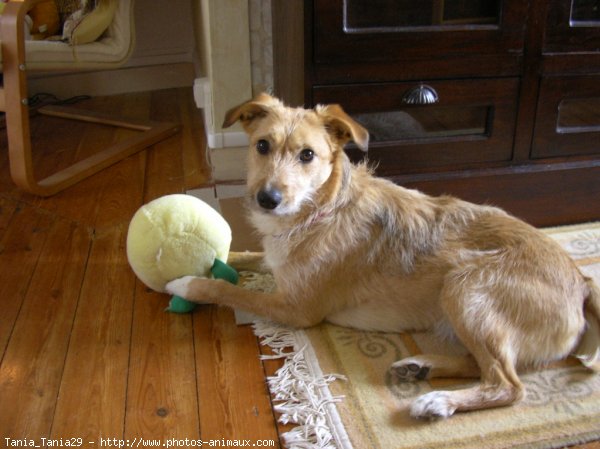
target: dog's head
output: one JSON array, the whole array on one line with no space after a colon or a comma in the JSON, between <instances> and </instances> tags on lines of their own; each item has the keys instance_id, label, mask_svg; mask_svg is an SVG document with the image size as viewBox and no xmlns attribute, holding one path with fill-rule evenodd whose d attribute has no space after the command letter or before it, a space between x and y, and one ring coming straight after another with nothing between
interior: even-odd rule
<instances>
[{"instance_id":1,"label":"dog's head","mask_svg":"<svg viewBox=\"0 0 600 449\"><path fill-rule=\"evenodd\" d=\"M319 106L312 110L286 107L282 102L266 94L260 94L255 98L230 110L226 115L223 127L227 128L239 120L250 138L250 149L248 159L248 188L255 210L277 216L291 216L299 212L304 205L321 201L332 196L339 187L343 176L344 164L348 162L342 148L349 140L353 141L365 152L368 144L368 132L345 113L339 105Z\"/></svg>"}]
</instances>

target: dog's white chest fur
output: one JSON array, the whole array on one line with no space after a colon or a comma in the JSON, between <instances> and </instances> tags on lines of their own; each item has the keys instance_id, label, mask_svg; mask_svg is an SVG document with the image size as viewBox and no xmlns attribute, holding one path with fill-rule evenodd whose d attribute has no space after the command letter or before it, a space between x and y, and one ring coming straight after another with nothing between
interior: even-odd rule
<instances>
[{"instance_id":1,"label":"dog's white chest fur","mask_svg":"<svg viewBox=\"0 0 600 449\"><path fill-rule=\"evenodd\" d=\"M273 271L277 271L280 267L284 265L288 257L289 253L287 245L282 244L277 237L268 236L263 239L263 246L265 250L265 262L268 267Z\"/></svg>"}]
</instances>

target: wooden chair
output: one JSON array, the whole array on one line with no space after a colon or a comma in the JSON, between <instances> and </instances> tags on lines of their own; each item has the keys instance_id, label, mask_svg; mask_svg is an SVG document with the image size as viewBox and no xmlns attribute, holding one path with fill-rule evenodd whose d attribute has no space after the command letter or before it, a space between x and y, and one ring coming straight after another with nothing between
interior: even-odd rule
<instances>
[{"instance_id":1,"label":"wooden chair","mask_svg":"<svg viewBox=\"0 0 600 449\"><path fill-rule=\"evenodd\" d=\"M24 41L24 19L27 12L38 0L13 0L8 2L0 18L1 24L0 38L3 76L4 80L0 93L0 111L5 111L11 177L17 186L26 191L41 196L50 196L115 163L177 132L179 127L175 124L120 119L114 116L75 108L46 106L39 109L38 113L71 119L121 127L140 131L131 137L121 141L42 180L37 180L33 170L26 73L31 70L51 70L62 71L104 69L118 67L129 58L134 45L133 14L133 0L120 0L111 23L102 38L94 42L72 46L66 43L41 41Z\"/></svg>"}]
</instances>

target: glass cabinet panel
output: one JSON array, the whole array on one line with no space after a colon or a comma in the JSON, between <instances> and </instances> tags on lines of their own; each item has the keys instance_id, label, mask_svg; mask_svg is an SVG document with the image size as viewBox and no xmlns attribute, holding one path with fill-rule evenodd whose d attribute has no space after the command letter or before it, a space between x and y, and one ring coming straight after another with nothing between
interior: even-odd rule
<instances>
[{"instance_id":1,"label":"glass cabinet panel","mask_svg":"<svg viewBox=\"0 0 600 449\"><path fill-rule=\"evenodd\" d=\"M548 8L544 33L544 45L543 52L551 57L555 56L560 53L569 53L582 55L580 59L586 59L585 53L599 53L600 49L600 0L565 0L548 2ZM585 61L581 63L586 66Z\"/></svg>"},{"instance_id":2,"label":"glass cabinet panel","mask_svg":"<svg viewBox=\"0 0 600 449\"><path fill-rule=\"evenodd\" d=\"M594 132L600 132L600 97L588 97L590 98L566 99L562 100L558 107L558 115L556 131L562 134L571 133Z\"/></svg>"},{"instance_id":3,"label":"glass cabinet panel","mask_svg":"<svg viewBox=\"0 0 600 449\"><path fill-rule=\"evenodd\" d=\"M590 76L567 76L542 78L537 109L533 144L531 154L533 158L541 158L592 155L600 154L600 88L600 75Z\"/></svg>"},{"instance_id":4,"label":"glass cabinet panel","mask_svg":"<svg viewBox=\"0 0 600 449\"><path fill-rule=\"evenodd\" d=\"M441 58L448 63L444 67L444 76L449 77L462 77L468 71L469 76L511 76L519 73L521 61L527 13L529 2L513 0L313 0L305 3L313 6L309 13L313 19L311 52L310 56L314 62L327 68L336 63L381 62L389 66L388 74L379 75L377 81L383 81L406 78L418 79L425 78L422 73L427 73L428 58ZM396 64L400 61L415 61L415 63ZM454 64L449 62L451 58L460 59Z\"/></svg>"},{"instance_id":5,"label":"glass cabinet panel","mask_svg":"<svg viewBox=\"0 0 600 449\"><path fill-rule=\"evenodd\" d=\"M572 0L571 8L570 25L573 27L579 27L600 26L600 0Z\"/></svg>"},{"instance_id":6,"label":"glass cabinet panel","mask_svg":"<svg viewBox=\"0 0 600 449\"><path fill-rule=\"evenodd\" d=\"M358 0L346 0L344 3L345 27L346 32L355 32L376 30L399 31L403 28L441 27L448 27L482 25L499 25L501 4L500 0L374 0L369 2Z\"/></svg>"},{"instance_id":7,"label":"glass cabinet panel","mask_svg":"<svg viewBox=\"0 0 600 449\"><path fill-rule=\"evenodd\" d=\"M356 120L369 130L371 142L399 141L417 139L427 139L445 137L472 136L484 136L489 135L490 131L489 127L491 106L434 106L430 105L404 108L393 111L365 113L352 115Z\"/></svg>"}]
</instances>

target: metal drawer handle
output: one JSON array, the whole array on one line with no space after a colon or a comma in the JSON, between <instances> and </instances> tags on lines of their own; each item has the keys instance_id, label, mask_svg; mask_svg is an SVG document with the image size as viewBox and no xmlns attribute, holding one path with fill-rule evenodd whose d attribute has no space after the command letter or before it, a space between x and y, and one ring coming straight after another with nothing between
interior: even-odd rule
<instances>
[{"instance_id":1,"label":"metal drawer handle","mask_svg":"<svg viewBox=\"0 0 600 449\"><path fill-rule=\"evenodd\" d=\"M402 102L405 104L416 105L435 104L439 101L439 97L435 89L430 86L424 84L420 84L420 85L406 92L402 98Z\"/></svg>"}]
</instances>

